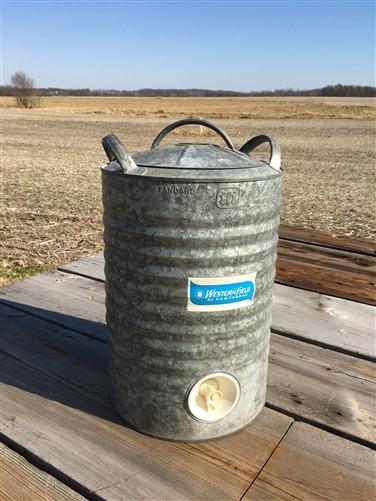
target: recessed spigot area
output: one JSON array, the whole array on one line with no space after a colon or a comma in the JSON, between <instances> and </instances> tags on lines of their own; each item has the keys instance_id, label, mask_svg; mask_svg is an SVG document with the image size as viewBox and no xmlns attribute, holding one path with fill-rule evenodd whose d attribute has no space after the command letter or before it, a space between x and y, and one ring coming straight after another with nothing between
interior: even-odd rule
<instances>
[{"instance_id":1,"label":"recessed spigot area","mask_svg":"<svg viewBox=\"0 0 376 501\"><path fill-rule=\"evenodd\" d=\"M203 421L214 422L224 417L232 411L239 399L240 393L240 389L238 381L231 375L224 373L213 373L202 378L193 385L188 395L187 402L188 408L193 417Z\"/></svg>"}]
</instances>

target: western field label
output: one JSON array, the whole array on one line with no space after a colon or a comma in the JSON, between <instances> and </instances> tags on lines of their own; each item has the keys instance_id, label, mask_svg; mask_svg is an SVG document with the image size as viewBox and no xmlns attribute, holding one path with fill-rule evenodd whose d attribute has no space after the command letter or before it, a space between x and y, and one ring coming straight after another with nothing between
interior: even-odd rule
<instances>
[{"instance_id":1,"label":"western field label","mask_svg":"<svg viewBox=\"0 0 376 501\"><path fill-rule=\"evenodd\" d=\"M208 312L213 311L228 310L240 308L253 304L255 291L255 283L256 273L226 277L210 277L206 278L200 277L188 279L188 300L187 307L188 311L195 311L197 312L204 311Z\"/></svg>"}]
</instances>

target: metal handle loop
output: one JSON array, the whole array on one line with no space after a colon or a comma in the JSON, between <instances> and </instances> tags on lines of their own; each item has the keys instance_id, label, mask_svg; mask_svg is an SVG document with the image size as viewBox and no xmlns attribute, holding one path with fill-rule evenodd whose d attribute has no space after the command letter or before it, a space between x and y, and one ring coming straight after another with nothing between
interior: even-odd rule
<instances>
[{"instance_id":1,"label":"metal handle loop","mask_svg":"<svg viewBox=\"0 0 376 501\"><path fill-rule=\"evenodd\" d=\"M279 144L271 137L266 135L260 135L254 137L246 142L240 149L239 151L248 154L257 147L265 142L269 143L271 151L270 156L269 165L273 168L277 170L281 170L281 152Z\"/></svg>"},{"instance_id":2,"label":"metal handle loop","mask_svg":"<svg viewBox=\"0 0 376 501\"><path fill-rule=\"evenodd\" d=\"M124 172L137 167L137 166L129 154L124 145L120 140L115 134L109 134L102 139L102 145L105 151L110 162L116 160L119 164Z\"/></svg>"},{"instance_id":3,"label":"metal handle loop","mask_svg":"<svg viewBox=\"0 0 376 501\"><path fill-rule=\"evenodd\" d=\"M226 133L210 122L202 119L196 118L190 118L177 121L171 124L162 130L157 136L154 140L151 146L151 149L158 147L163 138L169 133L173 130L179 127L186 125L199 125L204 126L213 130L223 139L228 147L233 150L235 149L230 139Z\"/></svg>"}]
</instances>

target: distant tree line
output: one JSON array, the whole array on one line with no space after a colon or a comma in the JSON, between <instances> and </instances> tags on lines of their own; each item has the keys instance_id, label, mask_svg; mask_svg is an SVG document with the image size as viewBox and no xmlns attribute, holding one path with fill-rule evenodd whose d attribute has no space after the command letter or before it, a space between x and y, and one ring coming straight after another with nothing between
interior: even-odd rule
<instances>
[{"instance_id":1,"label":"distant tree line","mask_svg":"<svg viewBox=\"0 0 376 501\"><path fill-rule=\"evenodd\" d=\"M146 88L132 91L126 90L104 89L94 89L84 88L78 89L46 88L34 88L33 92L35 96L95 96L120 97L124 96L135 97L266 97L313 96L358 97L376 97L376 87L371 86L349 85L336 84L317 89L303 90L286 88L288 89L284 89L244 92L221 90L193 89L156 89ZM13 86L0 86L0 96L15 96L17 91Z\"/></svg>"}]
</instances>

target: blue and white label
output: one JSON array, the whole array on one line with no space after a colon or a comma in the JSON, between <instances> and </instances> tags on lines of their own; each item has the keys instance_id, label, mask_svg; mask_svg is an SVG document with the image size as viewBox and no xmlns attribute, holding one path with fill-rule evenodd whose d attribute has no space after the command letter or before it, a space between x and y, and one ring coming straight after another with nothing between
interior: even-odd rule
<instances>
[{"instance_id":1,"label":"blue and white label","mask_svg":"<svg viewBox=\"0 0 376 501\"><path fill-rule=\"evenodd\" d=\"M245 307L253 304L255 292L255 283L256 273L241 275L227 277L193 278L188 278L188 302L187 307L188 311L207 311L205 312L213 311L228 310Z\"/></svg>"}]
</instances>

